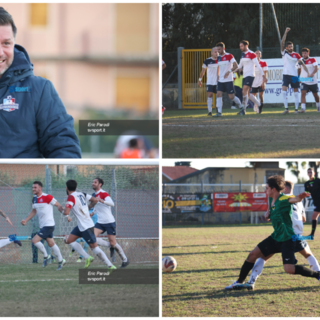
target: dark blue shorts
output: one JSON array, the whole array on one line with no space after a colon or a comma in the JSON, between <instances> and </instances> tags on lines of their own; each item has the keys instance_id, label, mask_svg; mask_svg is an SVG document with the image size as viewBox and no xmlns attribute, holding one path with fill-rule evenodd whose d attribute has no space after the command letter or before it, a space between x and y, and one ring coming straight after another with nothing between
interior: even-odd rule
<instances>
[{"instance_id":1,"label":"dark blue shorts","mask_svg":"<svg viewBox=\"0 0 320 320\"><path fill-rule=\"evenodd\" d=\"M230 82L218 82L217 89L217 91L226 92L228 94L234 94L235 92L234 88L233 81L228 81Z\"/></svg>"},{"instance_id":2,"label":"dark blue shorts","mask_svg":"<svg viewBox=\"0 0 320 320\"><path fill-rule=\"evenodd\" d=\"M251 87L252 87L252 84L254 80L254 77L250 76L243 78L243 86L245 85Z\"/></svg>"},{"instance_id":3,"label":"dark blue shorts","mask_svg":"<svg viewBox=\"0 0 320 320\"><path fill-rule=\"evenodd\" d=\"M308 92L311 91L313 93L317 93L318 91L318 85L316 84L310 85L303 83L301 83L301 90L304 90Z\"/></svg>"},{"instance_id":4,"label":"dark blue shorts","mask_svg":"<svg viewBox=\"0 0 320 320\"><path fill-rule=\"evenodd\" d=\"M291 88L299 88L300 84L299 83L299 78L294 76L288 75L283 75L283 77L282 86L289 87L289 83L291 86Z\"/></svg>"},{"instance_id":5,"label":"dark blue shorts","mask_svg":"<svg viewBox=\"0 0 320 320\"><path fill-rule=\"evenodd\" d=\"M116 225L115 221L114 223L105 224L101 224L97 222L95 225L95 228L99 229L103 231L102 233L107 232L108 235L116 235Z\"/></svg>"},{"instance_id":6,"label":"dark blue shorts","mask_svg":"<svg viewBox=\"0 0 320 320\"><path fill-rule=\"evenodd\" d=\"M41 228L37 234L38 235L42 238L42 239L53 238L53 232L55 228L55 226L48 226Z\"/></svg>"},{"instance_id":7,"label":"dark blue shorts","mask_svg":"<svg viewBox=\"0 0 320 320\"><path fill-rule=\"evenodd\" d=\"M87 229L86 230L81 232L78 227L77 225L70 233L76 236L81 237L89 244L94 243L96 242L96 238L94 232L94 227Z\"/></svg>"},{"instance_id":8,"label":"dark blue shorts","mask_svg":"<svg viewBox=\"0 0 320 320\"><path fill-rule=\"evenodd\" d=\"M314 206L314 210L312 211L316 212L319 212L320 214L320 206Z\"/></svg>"},{"instance_id":9,"label":"dark blue shorts","mask_svg":"<svg viewBox=\"0 0 320 320\"><path fill-rule=\"evenodd\" d=\"M264 92L264 89L262 89L262 86L258 86L260 87L252 87L251 89L251 93L257 93Z\"/></svg>"},{"instance_id":10,"label":"dark blue shorts","mask_svg":"<svg viewBox=\"0 0 320 320\"><path fill-rule=\"evenodd\" d=\"M206 85L207 92L211 92L216 94L217 92L217 85Z\"/></svg>"}]
</instances>

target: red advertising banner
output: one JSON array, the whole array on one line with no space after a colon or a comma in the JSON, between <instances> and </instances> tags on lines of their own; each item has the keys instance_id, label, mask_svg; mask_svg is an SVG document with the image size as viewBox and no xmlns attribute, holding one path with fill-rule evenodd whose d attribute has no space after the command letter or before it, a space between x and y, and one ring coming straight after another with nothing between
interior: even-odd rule
<instances>
[{"instance_id":1,"label":"red advertising banner","mask_svg":"<svg viewBox=\"0 0 320 320\"><path fill-rule=\"evenodd\" d=\"M226 193L220 192L218 193L213 193L213 206L214 212L226 212L249 211L268 211L268 198L266 193L262 192L244 192Z\"/></svg>"}]
</instances>

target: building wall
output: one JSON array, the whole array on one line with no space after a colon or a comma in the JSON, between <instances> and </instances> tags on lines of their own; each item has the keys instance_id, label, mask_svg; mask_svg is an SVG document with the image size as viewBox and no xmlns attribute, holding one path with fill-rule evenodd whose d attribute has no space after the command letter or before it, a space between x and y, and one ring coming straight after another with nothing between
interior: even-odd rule
<instances>
[{"instance_id":1,"label":"building wall","mask_svg":"<svg viewBox=\"0 0 320 320\"><path fill-rule=\"evenodd\" d=\"M79 118L85 108L92 108L98 110L131 110L138 113L152 112L158 114L158 104L159 70L158 63L152 63L144 66L133 63L124 65L120 64L80 62L72 59L86 57L103 59L130 58L134 57L153 61L158 60L159 54L159 4L115 4L111 3L93 4L85 3L79 4L65 3L32 4L28 3L7 3L2 6L12 15L18 30L17 34L16 43L22 45L28 52L34 65L34 71L36 75L42 76L52 81L68 111L74 118ZM58 61L63 57L69 57L71 61Z\"/></svg>"}]
</instances>

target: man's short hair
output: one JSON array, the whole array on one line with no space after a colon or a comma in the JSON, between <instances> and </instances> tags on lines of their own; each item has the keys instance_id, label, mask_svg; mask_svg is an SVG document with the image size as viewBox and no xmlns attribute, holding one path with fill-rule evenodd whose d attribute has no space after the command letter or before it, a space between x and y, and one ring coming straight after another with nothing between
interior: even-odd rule
<instances>
[{"instance_id":1,"label":"man's short hair","mask_svg":"<svg viewBox=\"0 0 320 320\"><path fill-rule=\"evenodd\" d=\"M304 48L303 47L302 52L306 52L310 53L310 50L308 48Z\"/></svg>"},{"instance_id":2,"label":"man's short hair","mask_svg":"<svg viewBox=\"0 0 320 320\"><path fill-rule=\"evenodd\" d=\"M279 175L274 175L276 176L272 176L267 179L267 183L270 188L274 188L279 192L281 192L285 187L285 181L284 177Z\"/></svg>"},{"instance_id":3,"label":"man's short hair","mask_svg":"<svg viewBox=\"0 0 320 320\"><path fill-rule=\"evenodd\" d=\"M291 192L293 189L294 185L295 184L290 181L286 180L285 183L285 187Z\"/></svg>"},{"instance_id":4,"label":"man's short hair","mask_svg":"<svg viewBox=\"0 0 320 320\"><path fill-rule=\"evenodd\" d=\"M286 47L290 46L288 45L293 45L293 42L289 41L286 42Z\"/></svg>"},{"instance_id":5,"label":"man's short hair","mask_svg":"<svg viewBox=\"0 0 320 320\"><path fill-rule=\"evenodd\" d=\"M211 52L215 49L217 49L216 45L215 48L214 46L211 50Z\"/></svg>"},{"instance_id":6,"label":"man's short hair","mask_svg":"<svg viewBox=\"0 0 320 320\"><path fill-rule=\"evenodd\" d=\"M36 184L40 186L41 187L43 187L43 184L39 181L34 181L33 184Z\"/></svg>"},{"instance_id":7,"label":"man's short hair","mask_svg":"<svg viewBox=\"0 0 320 320\"><path fill-rule=\"evenodd\" d=\"M249 41L245 40L241 40L243 41L240 41L240 45L242 43L244 45L250 46L249 45Z\"/></svg>"},{"instance_id":8,"label":"man's short hair","mask_svg":"<svg viewBox=\"0 0 320 320\"><path fill-rule=\"evenodd\" d=\"M2 7L0 7L0 25L2 26L11 25L14 37L14 38L16 37L17 29L13 20L12 16Z\"/></svg>"},{"instance_id":9,"label":"man's short hair","mask_svg":"<svg viewBox=\"0 0 320 320\"><path fill-rule=\"evenodd\" d=\"M307 171L312 170L310 171L315 172L314 168L310 167L310 169L309 167Z\"/></svg>"},{"instance_id":10,"label":"man's short hair","mask_svg":"<svg viewBox=\"0 0 320 320\"><path fill-rule=\"evenodd\" d=\"M67 189L70 191L76 191L77 186L77 182L74 180L68 180L66 183Z\"/></svg>"},{"instance_id":11,"label":"man's short hair","mask_svg":"<svg viewBox=\"0 0 320 320\"><path fill-rule=\"evenodd\" d=\"M216 45L216 47L221 47L225 48L225 44L222 42L218 42Z\"/></svg>"},{"instance_id":12,"label":"man's short hair","mask_svg":"<svg viewBox=\"0 0 320 320\"><path fill-rule=\"evenodd\" d=\"M103 179L102 179L98 177L96 177L95 180L98 180L99 184L101 184L102 187L104 184L104 183Z\"/></svg>"}]
</instances>

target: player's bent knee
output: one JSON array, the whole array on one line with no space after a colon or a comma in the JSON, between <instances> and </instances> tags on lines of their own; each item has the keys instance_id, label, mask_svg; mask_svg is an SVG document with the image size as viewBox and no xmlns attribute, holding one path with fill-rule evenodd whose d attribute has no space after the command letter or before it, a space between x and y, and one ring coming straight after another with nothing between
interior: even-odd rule
<instances>
[{"instance_id":1,"label":"player's bent knee","mask_svg":"<svg viewBox=\"0 0 320 320\"><path fill-rule=\"evenodd\" d=\"M284 266L284 271L289 274L295 274L295 266L290 264L286 264L282 266Z\"/></svg>"}]
</instances>

